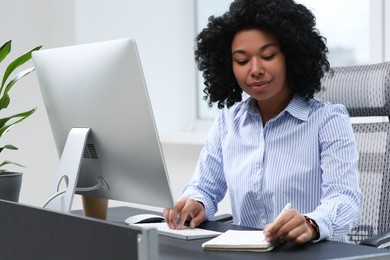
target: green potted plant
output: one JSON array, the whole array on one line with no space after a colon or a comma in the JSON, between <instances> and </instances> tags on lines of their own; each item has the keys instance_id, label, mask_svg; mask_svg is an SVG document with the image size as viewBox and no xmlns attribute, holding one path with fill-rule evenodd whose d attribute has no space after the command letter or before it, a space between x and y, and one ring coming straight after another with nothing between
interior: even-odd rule
<instances>
[{"instance_id":1,"label":"green potted plant","mask_svg":"<svg viewBox=\"0 0 390 260\"><path fill-rule=\"evenodd\" d=\"M12 126L21 122L34 113L36 108L20 113L12 115L6 115L5 110L10 103L10 99L9 92L18 80L32 72L34 68L25 69L17 73L10 81L9 78L16 69L31 59L32 52L41 48L41 46L38 46L27 52L9 63L4 72L0 88L0 142L4 134L9 131ZM22 172L14 172L6 170L4 167L10 164L25 167L21 164L7 160L0 160L0 199L10 200L17 202L19 198L22 178ZM11 51L11 45L12 41L10 40L3 44L0 48L0 65ZM6 150L17 150L18 148L10 144L5 144L0 143L0 156Z\"/></svg>"}]
</instances>

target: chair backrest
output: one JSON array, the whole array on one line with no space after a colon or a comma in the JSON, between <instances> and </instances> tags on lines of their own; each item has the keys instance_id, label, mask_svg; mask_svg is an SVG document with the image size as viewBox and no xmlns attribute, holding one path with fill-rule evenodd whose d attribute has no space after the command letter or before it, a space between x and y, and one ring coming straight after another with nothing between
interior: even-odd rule
<instances>
[{"instance_id":1,"label":"chair backrest","mask_svg":"<svg viewBox=\"0 0 390 260\"><path fill-rule=\"evenodd\" d=\"M353 128L360 158L359 159L360 183L365 199L363 210L361 223L350 232L349 237L352 242L358 243L362 240L382 232L390 230L390 124L388 121L390 114L390 62L383 62L383 63L359 66L337 67L333 68L333 72L325 76L322 82L323 90L315 96L335 104L338 103L345 105L353 121L357 121L357 123L353 123ZM380 121L372 117L382 117ZM387 118L387 122L383 118ZM356 119L353 117L360 117Z\"/></svg>"}]
</instances>

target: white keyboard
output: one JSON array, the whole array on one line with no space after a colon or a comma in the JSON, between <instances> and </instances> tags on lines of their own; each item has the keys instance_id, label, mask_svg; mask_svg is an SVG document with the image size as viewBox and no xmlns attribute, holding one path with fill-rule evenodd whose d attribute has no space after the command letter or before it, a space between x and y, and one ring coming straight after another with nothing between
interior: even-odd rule
<instances>
[{"instance_id":1,"label":"white keyboard","mask_svg":"<svg viewBox=\"0 0 390 260\"><path fill-rule=\"evenodd\" d=\"M208 238L215 237L221 234L221 232L214 231L198 228L190 229L189 227L185 226L182 230L178 230L170 229L166 223L164 222L160 222L162 223L151 223L133 224L133 225L141 227L149 227L156 228L158 233L158 234L171 237L187 240L199 239L204 238Z\"/></svg>"}]
</instances>

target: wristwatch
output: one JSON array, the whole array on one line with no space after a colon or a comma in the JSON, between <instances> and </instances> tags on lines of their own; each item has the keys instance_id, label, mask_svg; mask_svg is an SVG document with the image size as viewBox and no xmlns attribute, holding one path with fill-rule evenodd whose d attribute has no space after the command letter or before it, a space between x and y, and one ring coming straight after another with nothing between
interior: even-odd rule
<instances>
[{"instance_id":1,"label":"wristwatch","mask_svg":"<svg viewBox=\"0 0 390 260\"><path fill-rule=\"evenodd\" d=\"M312 219L306 216L304 216L306 220L310 227L311 226L316 232L316 237L312 240L318 240L320 237L320 232L319 227L316 222Z\"/></svg>"}]
</instances>

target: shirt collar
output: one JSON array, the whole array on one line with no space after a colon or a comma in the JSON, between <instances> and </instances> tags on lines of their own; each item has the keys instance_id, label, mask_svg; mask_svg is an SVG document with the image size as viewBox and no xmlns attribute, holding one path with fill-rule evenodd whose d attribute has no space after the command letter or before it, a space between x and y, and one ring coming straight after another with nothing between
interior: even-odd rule
<instances>
[{"instance_id":1,"label":"shirt collar","mask_svg":"<svg viewBox=\"0 0 390 260\"><path fill-rule=\"evenodd\" d=\"M310 101L308 101L301 97L297 95L295 95L288 105L285 110L286 111L293 116L303 121L307 121L309 116L310 110Z\"/></svg>"},{"instance_id":2,"label":"shirt collar","mask_svg":"<svg viewBox=\"0 0 390 260\"><path fill-rule=\"evenodd\" d=\"M294 117L303 121L307 121L309 116L310 110L310 102L301 97L297 95L295 95L292 99L288 105L279 115L279 116L287 112ZM252 98L248 98L248 100L246 100L246 104L248 113L253 116L260 116L256 100Z\"/></svg>"}]
</instances>

